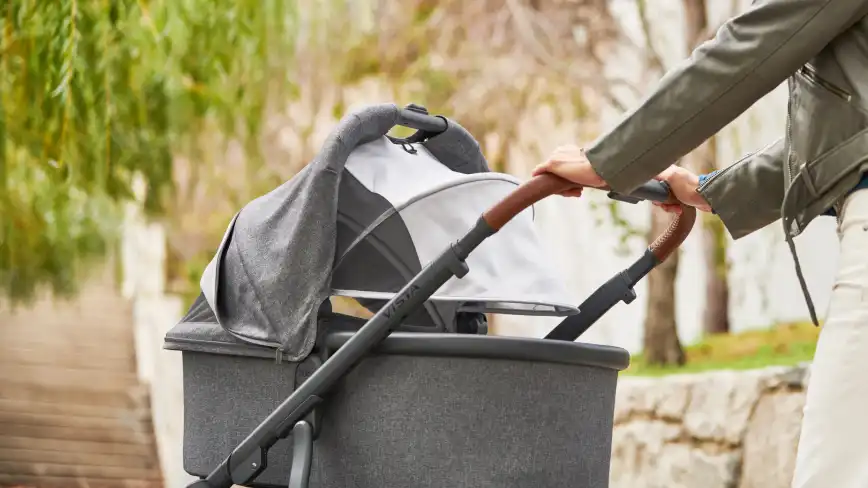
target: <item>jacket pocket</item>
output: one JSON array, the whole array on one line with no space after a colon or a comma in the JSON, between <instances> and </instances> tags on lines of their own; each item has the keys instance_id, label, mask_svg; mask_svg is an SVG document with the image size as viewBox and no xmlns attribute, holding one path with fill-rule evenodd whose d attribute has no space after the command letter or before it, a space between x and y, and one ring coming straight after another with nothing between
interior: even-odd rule
<instances>
[{"instance_id":1,"label":"jacket pocket","mask_svg":"<svg viewBox=\"0 0 868 488\"><path fill-rule=\"evenodd\" d=\"M868 114L846 100L852 98L849 91L828 81L828 79L817 75L816 70L807 65L796 73L791 93L790 102L789 152L787 161L790 172L790 182L806 166L819 159L868 126ZM815 186L823 186L822 182L805 181L813 191Z\"/></svg>"},{"instance_id":2,"label":"jacket pocket","mask_svg":"<svg viewBox=\"0 0 868 488\"><path fill-rule=\"evenodd\" d=\"M847 102L851 102L852 96L850 92L825 79L818 74L814 68L807 64L798 70L798 74L809 83L826 90L830 93L842 99Z\"/></svg>"}]
</instances>

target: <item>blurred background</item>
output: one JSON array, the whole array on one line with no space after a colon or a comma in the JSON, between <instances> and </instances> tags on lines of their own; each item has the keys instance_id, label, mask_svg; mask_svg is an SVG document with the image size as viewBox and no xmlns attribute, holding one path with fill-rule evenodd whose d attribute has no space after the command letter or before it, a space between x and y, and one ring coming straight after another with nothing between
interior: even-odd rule
<instances>
[{"instance_id":1,"label":"blurred background","mask_svg":"<svg viewBox=\"0 0 868 488\"><path fill-rule=\"evenodd\" d=\"M0 7L0 486L57 487L184 487L189 480L181 463L182 410L179 354L161 350L163 334L177 322L198 292L198 280L233 216L245 203L286 181L314 155L339 118L360 105L379 102L416 103L458 121L478 139L493 169L523 178L559 144L588 144L648 92L662 75L713 34L724 20L748 7L750 0L298 0L290 3L271 0L6 0ZM806 322L808 315L777 223L734 244L715 218L705 218L679 253L637 286L638 301L612 309L582 340L628 348L634 361L619 381L612 473L612 487L789 487L805 385L818 330ZM580 199L551 198L537 205L537 228L577 302L637 257L670 220L648 206L616 203L590 191ZM679 163L701 173L726 166L784 133L786 91L780 87ZM837 250L833 219L820 219L796 242L819 311L827 305ZM556 324L548 318L492 316L492 334L540 337Z\"/></svg>"}]
</instances>

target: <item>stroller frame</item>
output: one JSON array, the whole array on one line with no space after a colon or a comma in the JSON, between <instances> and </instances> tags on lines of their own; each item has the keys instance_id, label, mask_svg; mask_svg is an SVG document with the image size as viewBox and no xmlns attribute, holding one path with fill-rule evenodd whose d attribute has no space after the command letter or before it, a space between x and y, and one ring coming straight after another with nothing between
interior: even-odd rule
<instances>
[{"instance_id":1,"label":"stroller frame","mask_svg":"<svg viewBox=\"0 0 868 488\"><path fill-rule=\"evenodd\" d=\"M317 360L315 370L206 477L191 483L187 488L230 488L233 484L244 485L249 483L265 470L268 464L268 451L277 441L291 435L293 439L292 464L288 484L290 488L307 487L312 463L313 444L320 426L316 412L326 393L362 359L400 326L405 319L452 277L462 278L469 270L465 260L480 244L499 230L521 211L548 196L560 193L578 185L551 174L543 174L526 182L483 214L472 229L446 249L411 280L361 327L322 361ZM664 234L654 241L639 259L604 284L579 306L579 314L568 317L545 337L550 340L574 341L600 317L620 301L630 303L636 298L633 286L679 247L692 229L696 217L694 208L683 206L682 210ZM440 133L446 129L445 119L428 115L424 108L412 104L401 111L397 124L428 133ZM610 198L630 203L646 200L675 203L666 183L654 181L645 184L629 195L609 193Z\"/></svg>"}]
</instances>

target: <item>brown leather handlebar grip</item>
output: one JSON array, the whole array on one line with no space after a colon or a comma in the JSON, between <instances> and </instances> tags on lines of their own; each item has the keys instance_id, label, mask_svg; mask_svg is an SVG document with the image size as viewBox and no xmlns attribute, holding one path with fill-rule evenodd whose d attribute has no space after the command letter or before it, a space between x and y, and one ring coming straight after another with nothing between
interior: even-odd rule
<instances>
[{"instance_id":1,"label":"brown leather handlebar grip","mask_svg":"<svg viewBox=\"0 0 868 488\"><path fill-rule=\"evenodd\" d=\"M482 217L493 231L497 231L522 211L548 196L561 193L581 186L551 173L545 173L535 177L521 185L511 193L484 213ZM682 212L677 215L666 231L648 247L661 263L673 253L685 240L693 228L696 218L695 208L682 204ZM668 201L677 202L673 197Z\"/></svg>"},{"instance_id":2,"label":"brown leather handlebar grip","mask_svg":"<svg viewBox=\"0 0 868 488\"><path fill-rule=\"evenodd\" d=\"M563 192L581 186L551 173L543 173L524 183L484 213L482 217L494 231L498 231L507 223L524 210L546 197Z\"/></svg>"},{"instance_id":3,"label":"brown leather handlebar grip","mask_svg":"<svg viewBox=\"0 0 868 488\"><path fill-rule=\"evenodd\" d=\"M695 208L687 205L681 204L681 213L676 216L664 233L657 237L648 248L653 253L660 263L666 260L673 252L679 248L689 235L695 223L697 217Z\"/></svg>"}]
</instances>

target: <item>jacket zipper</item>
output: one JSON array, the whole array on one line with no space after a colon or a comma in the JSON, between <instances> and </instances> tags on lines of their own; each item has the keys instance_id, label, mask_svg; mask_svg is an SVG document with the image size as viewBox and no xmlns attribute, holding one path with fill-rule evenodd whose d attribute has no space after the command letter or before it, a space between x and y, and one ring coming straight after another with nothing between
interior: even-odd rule
<instances>
[{"instance_id":1,"label":"jacket zipper","mask_svg":"<svg viewBox=\"0 0 868 488\"><path fill-rule=\"evenodd\" d=\"M706 187L720 176L735 167L747 160L751 156L757 152L749 154L745 156L740 160L727 167L717 171L706 179L696 190L698 192L702 192Z\"/></svg>"},{"instance_id":2,"label":"jacket zipper","mask_svg":"<svg viewBox=\"0 0 868 488\"><path fill-rule=\"evenodd\" d=\"M793 94L795 86L795 81L794 76L789 76L788 81L789 95L787 105L787 122L785 139L787 160L784 166L788 188L786 190L782 204L781 214L781 220L785 239L794 262L796 274L810 314L812 322L816 325L818 324L815 310L801 267L788 220L784 214L784 211L794 177L793 163L792 136L792 116Z\"/></svg>"},{"instance_id":3,"label":"jacket zipper","mask_svg":"<svg viewBox=\"0 0 868 488\"><path fill-rule=\"evenodd\" d=\"M788 79L789 91L789 96L787 102L786 133L786 137L785 141L786 147L786 157L787 159L785 167L787 171L786 177L788 186L792 183L794 170L793 166L792 147L792 109L794 84L792 77Z\"/></svg>"},{"instance_id":4,"label":"jacket zipper","mask_svg":"<svg viewBox=\"0 0 868 488\"><path fill-rule=\"evenodd\" d=\"M809 81L825 89L831 93L848 102L850 102L852 98L851 94L845 90L827 81L819 76L816 71L809 65L804 65L798 72Z\"/></svg>"},{"instance_id":5,"label":"jacket zipper","mask_svg":"<svg viewBox=\"0 0 868 488\"><path fill-rule=\"evenodd\" d=\"M846 91L820 77L814 68L807 64L798 71L807 81L825 89L832 94L848 102L852 100L852 95ZM791 134L790 105L788 101L787 129L788 145L789 147L792 141ZM832 207L835 213L836 224L840 224L840 215L842 206L840 201L835 203ZM791 184L794 170L792 166L791 150L788 150L788 167L790 174L788 179Z\"/></svg>"},{"instance_id":6,"label":"jacket zipper","mask_svg":"<svg viewBox=\"0 0 868 488\"><path fill-rule=\"evenodd\" d=\"M751 157L760 152L763 151L775 143L767 145L758 150L756 150L745 155L740 159L734 163L727 167L717 171L706 179L697 189L696 191L699 192L703 191L707 186L717 178L731 169L745 162L751 158Z\"/></svg>"}]
</instances>

